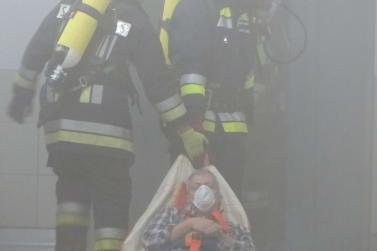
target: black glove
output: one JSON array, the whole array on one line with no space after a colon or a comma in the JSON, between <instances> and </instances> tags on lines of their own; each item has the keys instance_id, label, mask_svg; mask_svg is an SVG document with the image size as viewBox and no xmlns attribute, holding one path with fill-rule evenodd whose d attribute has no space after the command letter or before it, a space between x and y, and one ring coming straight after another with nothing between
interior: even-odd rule
<instances>
[{"instance_id":1,"label":"black glove","mask_svg":"<svg viewBox=\"0 0 377 251\"><path fill-rule=\"evenodd\" d=\"M29 89L17 86L14 86L13 98L12 99L8 108L8 114L15 122L19 123L23 123L26 116L31 113L32 102L34 97L35 91L36 90L30 89Z\"/></svg>"}]
</instances>

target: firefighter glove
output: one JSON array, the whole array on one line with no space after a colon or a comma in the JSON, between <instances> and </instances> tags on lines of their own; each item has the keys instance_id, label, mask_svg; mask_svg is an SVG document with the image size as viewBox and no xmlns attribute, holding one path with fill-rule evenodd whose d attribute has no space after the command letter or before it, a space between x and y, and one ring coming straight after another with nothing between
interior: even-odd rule
<instances>
[{"instance_id":1,"label":"firefighter glove","mask_svg":"<svg viewBox=\"0 0 377 251\"><path fill-rule=\"evenodd\" d=\"M197 159L203 156L205 148L205 145L208 144L208 140L205 135L199 132L194 130L192 127L189 127L179 132L179 135L183 143L185 151L190 159L193 160Z\"/></svg>"},{"instance_id":2,"label":"firefighter glove","mask_svg":"<svg viewBox=\"0 0 377 251\"><path fill-rule=\"evenodd\" d=\"M8 109L8 113L9 117L13 119L14 121L18 123L22 123L24 122L24 118L31 113L32 106L32 102L34 97L35 92L33 89L29 89L16 86L14 88L14 92L13 97L9 105Z\"/></svg>"}]
</instances>

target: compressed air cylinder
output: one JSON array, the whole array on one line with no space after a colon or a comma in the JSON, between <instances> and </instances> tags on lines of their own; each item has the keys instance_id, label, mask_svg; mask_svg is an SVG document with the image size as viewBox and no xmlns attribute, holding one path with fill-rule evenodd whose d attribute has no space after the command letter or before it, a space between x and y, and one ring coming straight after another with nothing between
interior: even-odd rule
<instances>
[{"instance_id":1,"label":"compressed air cylinder","mask_svg":"<svg viewBox=\"0 0 377 251\"><path fill-rule=\"evenodd\" d=\"M61 65L62 68L65 69L71 68L75 66L79 63L87 48L97 28L98 24L98 20L86 13L79 9L78 9L69 20L66 25L57 43L56 50L57 52L62 50L64 47L65 55L64 60ZM91 7L96 10L101 14L105 14L106 11L111 1L112 0L82 0L82 3Z\"/></svg>"}]
</instances>

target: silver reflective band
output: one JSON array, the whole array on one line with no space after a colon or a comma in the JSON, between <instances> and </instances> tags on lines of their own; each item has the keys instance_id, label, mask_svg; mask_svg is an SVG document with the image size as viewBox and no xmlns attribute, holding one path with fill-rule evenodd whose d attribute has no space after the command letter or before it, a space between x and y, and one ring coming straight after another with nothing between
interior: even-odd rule
<instances>
[{"instance_id":1,"label":"silver reflective band","mask_svg":"<svg viewBox=\"0 0 377 251\"><path fill-rule=\"evenodd\" d=\"M158 111L162 113L170 110L182 103L182 101L179 95L177 94L173 96L155 105L157 106Z\"/></svg>"},{"instance_id":2,"label":"silver reflective band","mask_svg":"<svg viewBox=\"0 0 377 251\"><path fill-rule=\"evenodd\" d=\"M98 49L97 50L96 54L99 58L104 59L107 61L109 58L118 39L118 36L112 35L107 35L102 41Z\"/></svg>"},{"instance_id":3,"label":"silver reflective band","mask_svg":"<svg viewBox=\"0 0 377 251\"><path fill-rule=\"evenodd\" d=\"M180 84L183 85L188 84L192 84L203 85L203 87L206 83L206 78L203 76L199 74L185 74L181 76L180 80Z\"/></svg>"},{"instance_id":4,"label":"silver reflective band","mask_svg":"<svg viewBox=\"0 0 377 251\"><path fill-rule=\"evenodd\" d=\"M218 22L217 27L221 27L229 29L232 29L233 27L233 23L231 19L229 18L227 18L223 16L221 16Z\"/></svg>"},{"instance_id":5,"label":"silver reflective band","mask_svg":"<svg viewBox=\"0 0 377 251\"><path fill-rule=\"evenodd\" d=\"M58 205L57 209L57 213L58 215L68 213L81 214L85 214L89 213L89 207L85 205L79 203L73 202L66 202Z\"/></svg>"},{"instance_id":6,"label":"silver reflective band","mask_svg":"<svg viewBox=\"0 0 377 251\"><path fill-rule=\"evenodd\" d=\"M224 122L234 122L234 121L238 122L242 122L246 121L245 116L243 112L236 112L232 113L218 113L218 115L221 121Z\"/></svg>"},{"instance_id":7,"label":"silver reflective band","mask_svg":"<svg viewBox=\"0 0 377 251\"><path fill-rule=\"evenodd\" d=\"M32 81L34 82L37 78L39 74L40 73L26 68L25 66L21 65L21 66L18 71L18 74L23 78L27 80Z\"/></svg>"},{"instance_id":8,"label":"silver reflective band","mask_svg":"<svg viewBox=\"0 0 377 251\"><path fill-rule=\"evenodd\" d=\"M133 137L131 131L125 128L109 125L92 122L77 121L65 119L61 119L59 120L51 121L46 123L44 127L46 133L50 133L59 131L63 130L89 133L110 136L119 138L130 139Z\"/></svg>"},{"instance_id":9,"label":"silver reflective band","mask_svg":"<svg viewBox=\"0 0 377 251\"><path fill-rule=\"evenodd\" d=\"M216 121L216 116L214 112L212 111L206 111L205 115L205 119L208 120L212 121Z\"/></svg>"},{"instance_id":10,"label":"silver reflective band","mask_svg":"<svg viewBox=\"0 0 377 251\"><path fill-rule=\"evenodd\" d=\"M14 85L28 89L36 89L37 85L36 81L34 81L26 79L19 74L16 74L15 80L14 81Z\"/></svg>"},{"instance_id":11,"label":"silver reflective band","mask_svg":"<svg viewBox=\"0 0 377 251\"><path fill-rule=\"evenodd\" d=\"M95 236L97 240L102 239L118 239L123 240L126 236L127 232L123 229L115 228L101 228L95 230Z\"/></svg>"},{"instance_id":12,"label":"silver reflective band","mask_svg":"<svg viewBox=\"0 0 377 251\"><path fill-rule=\"evenodd\" d=\"M102 104L103 94L103 87L104 89L103 85L93 85L92 89L92 93L91 102L95 104Z\"/></svg>"}]
</instances>

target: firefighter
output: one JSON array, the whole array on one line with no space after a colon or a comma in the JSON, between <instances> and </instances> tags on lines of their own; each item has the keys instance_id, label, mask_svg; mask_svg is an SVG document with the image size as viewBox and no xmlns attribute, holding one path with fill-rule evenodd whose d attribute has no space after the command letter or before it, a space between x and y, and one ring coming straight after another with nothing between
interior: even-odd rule
<instances>
[{"instance_id":1,"label":"firefighter","mask_svg":"<svg viewBox=\"0 0 377 251\"><path fill-rule=\"evenodd\" d=\"M135 93L129 74L129 63L134 65L143 84L147 96L161 114L162 120L177 130L186 148L189 157L194 158L203 153L205 138L202 134L187 126L186 109L174 87L175 83L171 77L165 64L161 47L157 36L145 13L137 1L129 0L61 0L43 21L26 48L20 68L14 82L13 95L8 111L9 116L17 122L22 123L31 110L32 102L36 92L38 79L42 72L46 79L39 94L41 107L38 125L43 126L48 153L48 166L52 168L58 178L56 186L57 206L56 231L56 251L86 251L86 238L89 220L89 210L92 206L95 225L95 250L117 251L121 249L121 244L126 235L131 188L129 169L134 161L134 144L132 140L132 128L128 106L129 100Z\"/></svg>"},{"instance_id":2,"label":"firefighter","mask_svg":"<svg viewBox=\"0 0 377 251\"><path fill-rule=\"evenodd\" d=\"M255 76L256 48L257 40L253 27L254 17L252 9L256 3L251 0L180 0L176 6L177 1L171 1L173 5L167 0L165 4L165 11L160 36L165 52L166 62L172 66L180 83L180 94L188 110L188 115L191 126L197 130L205 133L209 141L209 159L222 173L237 195L241 199L242 183L246 156L245 147L248 125L251 120L253 105L253 88L255 84ZM176 156L179 142L170 136L173 142L172 156Z\"/></svg>"}]
</instances>

